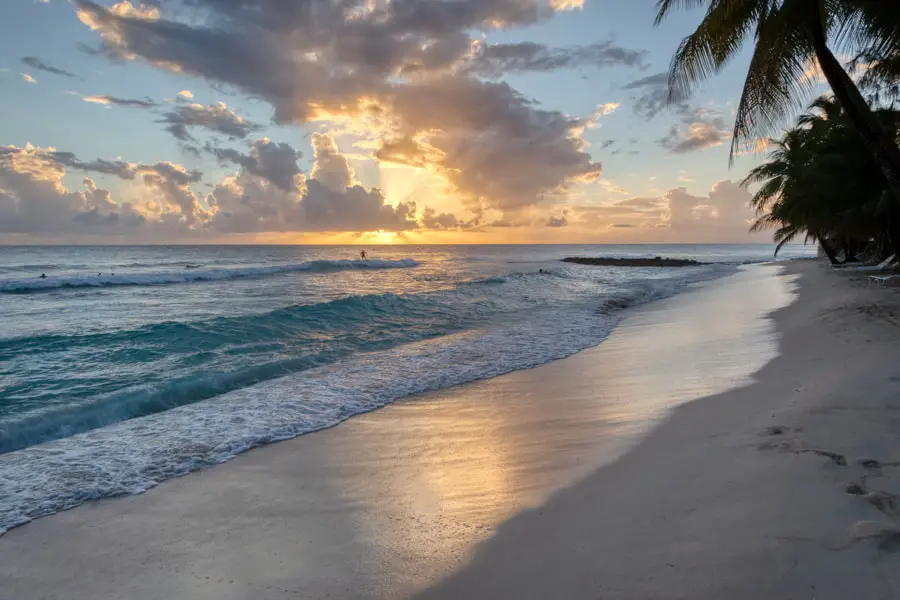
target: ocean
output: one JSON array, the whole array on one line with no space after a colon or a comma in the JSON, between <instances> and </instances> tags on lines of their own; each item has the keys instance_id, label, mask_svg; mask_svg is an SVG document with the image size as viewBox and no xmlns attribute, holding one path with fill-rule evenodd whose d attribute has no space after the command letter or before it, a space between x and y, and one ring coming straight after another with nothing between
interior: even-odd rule
<instances>
[{"instance_id":1,"label":"ocean","mask_svg":"<svg viewBox=\"0 0 900 600\"><path fill-rule=\"evenodd\" d=\"M0 531L93 499L143 491L164 480L228 460L250 448L325 428L410 395L495 376L559 359L602 342L622 317L624 308L677 293L690 283L734 273L739 264L772 260L772 245L634 246L399 246L367 248L369 260L360 260L357 247L249 246L145 247L0 247ZM564 256L691 257L711 264L685 268L611 268L560 263ZM812 247L784 248L781 258L815 255Z\"/></svg>"}]
</instances>

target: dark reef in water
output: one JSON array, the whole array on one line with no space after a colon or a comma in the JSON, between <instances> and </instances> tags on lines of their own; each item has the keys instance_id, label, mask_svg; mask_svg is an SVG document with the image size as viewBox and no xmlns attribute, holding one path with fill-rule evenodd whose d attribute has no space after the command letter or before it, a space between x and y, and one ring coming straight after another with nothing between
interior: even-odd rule
<instances>
[{"instance_id":1,"label":"dark reef in water","mask_svg":"<svg viewBox=\"0 0 900 600\"><path fill-rule=\"evenodd\" d=\"M659 257L649 258L624 258L602 257L568 257L561 260L565 262L585 265L602 266L631 267L677 267L696 266L708 264L688 259L675 259Z\"/></svg>"}]
</instances>

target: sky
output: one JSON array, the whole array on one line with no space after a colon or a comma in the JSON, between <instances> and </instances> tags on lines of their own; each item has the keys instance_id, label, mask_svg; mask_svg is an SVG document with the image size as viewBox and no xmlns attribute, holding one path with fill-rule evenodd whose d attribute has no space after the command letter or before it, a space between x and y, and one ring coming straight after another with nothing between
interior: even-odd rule
<instances>
[{"instance_id":1,"label":"sky","mask_svg":"<svg viewBox=\"0 0 900 600\"><path fill-rule=\"evenodd\" d=\"M142 3L77 0L4 0L0 5L0 193L0 243L287 243L310 244L444 243L699 243L767 241L770 234L748 234L753 215L739 182L762 156L743 151L729 167L732 120L749 56L746 50L720 73L677 104L667 105L666 73L673 51L701 20L702 11L680 11L655 28L655 0L155 0Z\"/></svg>"}]
</instances>

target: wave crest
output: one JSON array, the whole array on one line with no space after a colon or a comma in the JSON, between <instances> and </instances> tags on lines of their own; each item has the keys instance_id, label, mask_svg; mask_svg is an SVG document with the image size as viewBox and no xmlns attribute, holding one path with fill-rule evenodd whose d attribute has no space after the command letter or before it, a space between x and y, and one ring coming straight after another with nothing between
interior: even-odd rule
<instances>
[{"instance_id":1,"label":"wave crest","mask_svg":"<svg viewBox=\"0 0 900 600\"><path fill-rule=\"evenodd\" d=\"M235 268L204 270L165 271L102 275L51 276L46 278L13 279L0 282L0 293L25 293L67 288L126 286L143 286L215 281L244 278L255 278L291 272L314 272L318 273L335 271L377 269L408 268L418 266L417 261L410 259L398 259L396 260L317 260L294 264L262 267Z\"/></svg>"}]
</instances>

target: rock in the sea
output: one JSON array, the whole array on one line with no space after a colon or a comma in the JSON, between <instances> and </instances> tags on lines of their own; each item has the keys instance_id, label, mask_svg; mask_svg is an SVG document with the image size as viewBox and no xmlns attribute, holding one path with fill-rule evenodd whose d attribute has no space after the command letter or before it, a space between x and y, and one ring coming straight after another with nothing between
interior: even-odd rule
<instances>
[{"instance_id":1,"label":"rock in the sea","mask_svg":"<svg viewBox=\"0 0 900 600\"><path fill-rule=\"evenodd\" d=\"M688 259L676 259L659 257L649 258L625 258L603 257L568 257L561 260L565 262L585 265L602 266L629 267L677 267L696 266L708 264Z\"/></svg>"}]
</instances>

